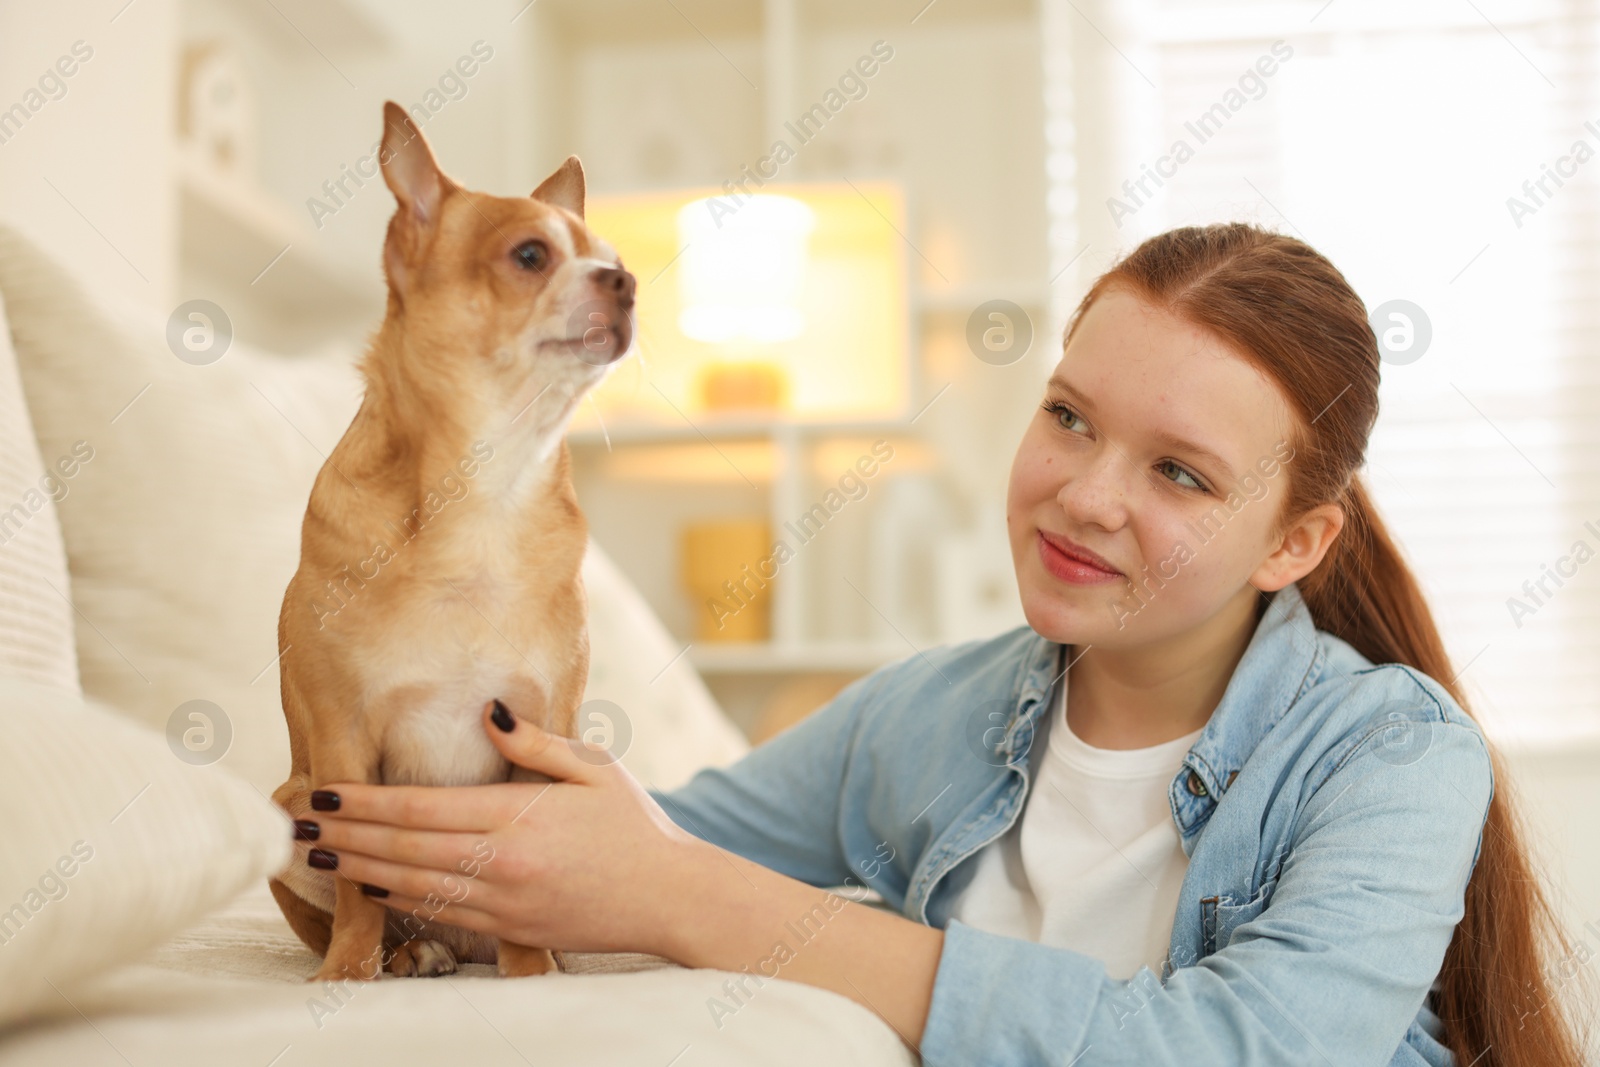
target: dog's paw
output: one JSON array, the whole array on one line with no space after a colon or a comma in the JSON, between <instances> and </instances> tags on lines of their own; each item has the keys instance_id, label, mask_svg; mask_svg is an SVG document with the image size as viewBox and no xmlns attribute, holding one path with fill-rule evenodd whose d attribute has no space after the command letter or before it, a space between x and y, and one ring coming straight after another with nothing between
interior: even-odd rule
<instances>
[{"instance_id":1,"label":"dog's paw","mask_svg":"<svg viewBox=\"0 0 1600 1067\"><path fill-rule=\"evenodd\" d=\"M520 977L541 975L560 970L551 951L543 948L523 946L501 940L497 952L497 969L500 977Z\"/></svg>"},{"instance_id":2,"label":"dog's paw","mask_svg":"<svg viewBox=\"0 0 1600 1067\"><path fill-rule=\"evenodd\" d=\"M389 965L389 972L398 977L432 977L451 974L457 972L457 961L451 949L439 940L419 940L406 941L395 949Z\"/></svg>"},{"instance_id":3,"label":"dog's paw","mask_svg":"<svg viewBox=\"0 0 1600 1067\"><path fill-rule=\"evenodd\" d=\"M359 966L339 963L325 959L319 969L307 979L307 983L341 983L349 981L368 981L378 979L378 968L374 966Z\"/></svg>"}]
</instances>

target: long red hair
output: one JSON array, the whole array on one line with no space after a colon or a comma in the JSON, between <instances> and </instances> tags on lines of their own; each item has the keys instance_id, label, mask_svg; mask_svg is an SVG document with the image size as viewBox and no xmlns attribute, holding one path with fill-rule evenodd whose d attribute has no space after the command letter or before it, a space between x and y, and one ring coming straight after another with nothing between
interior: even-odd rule
<instances>
[{"instance_id":1,"label":"long red hair","mask_svg":"<svg viewBox=\"0 0 1600 1067\"><path fill-rule=\"evenodd\" d=\"M1293 456L1277 529L1321 503L1337 502L1346 522L1324 560L1297 583L1317 627L1343 639L1374 663L1406 664L1438 680L1467 714L1471 713L1420 587L1377 512L1358 472L1378 413L1380 354L1363 302L1331 262L1302 241L1243 223L1177 228L1146 240L1097 280L1072 314L1067 341L1096 297L1116 286L1215 334L1277 383L1294 413ZM1496 784L1476 865L1465 892L1464 912L1445 954L1433 1008L1444 1024L1445 1042L1463 1067L1584 1067L1580 1035L1544 962L1572 960L1573 954L1523 845L1524 834L1504 760L1492 742L1488 746Z\"/></svg>"}]
</instances>

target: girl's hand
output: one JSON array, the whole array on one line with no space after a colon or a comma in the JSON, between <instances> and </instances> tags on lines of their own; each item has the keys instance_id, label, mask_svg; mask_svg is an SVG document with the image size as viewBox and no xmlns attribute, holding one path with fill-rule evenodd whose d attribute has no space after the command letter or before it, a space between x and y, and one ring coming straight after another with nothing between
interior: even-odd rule
<instances>
[{"instance_id":1,"label":"girl's hand","mask_svg":"<svg viewBox=\"0 0 1600 1067\"><path fill-rule=\"evenodd\" d=\"M374 889L365 890L398 911L488 934L522 945L576 951L644 951L666 956L673 919L666 911L676 901L694 900L694 870L705 844L676 825L606 749L548 733L532 723L503 713L512 730L497 727L493 700L484 707L483 724L497 749L513 763L551 777L550 783L512 782L462 787L389 786L333 782L321 790L338 796L337 811L317 810L315 848L336 856L336 874Z\"/></svg>"},{"instance_id":2,"label":"girl's hand","mask_svg":"<svg viewBox=\"0 0 1600 1067\"><path fill-rule=\"evenodd\" d=\"M316 811L317 848L337 855L337 874L389 891L383 902L399 911L487 933L524 946L574 951L646 951L691 967L750 970L809 984L855 1000L887 1021L914 1050L922 1039L944 942L943 931L794 880L682 831L606 750L554 735L518 718L509 733L494 726L492 702L484 708L484 727L499 751L515 764L554 778L550 783L511 782L465 787L381 786L333 782L321 790L339 795L337 812ZM794 940L796 916L804 923L826 922L826 936L809 937L800 951L774 952Z\"/></svg>"}]
</instances>

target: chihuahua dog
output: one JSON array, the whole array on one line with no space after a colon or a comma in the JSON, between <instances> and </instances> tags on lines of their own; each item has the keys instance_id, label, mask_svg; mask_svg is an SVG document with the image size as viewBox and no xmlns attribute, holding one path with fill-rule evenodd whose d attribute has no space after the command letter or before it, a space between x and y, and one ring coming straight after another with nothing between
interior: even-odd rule
<instances>
[{"instance_id":1,"label":"chihuahua dog","mask_svg":"<svg viewBox=\"0 0 1600 1067\"><path fill-rule=\"evenodd\" d=\"M446 176L404 109L389 101L379 159L384 180L399 204L387 228L382 261L388 289L386 315L359 365L366 387L361 407L315 479L302 525L300 564L286 590L279 621L281 696L291 742L292 769L272 798L295 820L311 817L311 792L335 781L450 786L548 778L508 763L483 733L481 714L492 701L553 733L573 737L588 670L587 606L580 573L588 529L572 488L565 432L577 403L630 350L635 282L610 245L585 226L582 164L572 155L527 198L504 198L467 190ZM549 949L514 944L387 907L339 872L309 866L313 843L301 840L291 863L269 885L291 928L325 960L311 981L377 977L379 960L399 976L448 974L461 963L496 963L501 976L543 974L559 965Z\"/></svg>"}]
</instances>

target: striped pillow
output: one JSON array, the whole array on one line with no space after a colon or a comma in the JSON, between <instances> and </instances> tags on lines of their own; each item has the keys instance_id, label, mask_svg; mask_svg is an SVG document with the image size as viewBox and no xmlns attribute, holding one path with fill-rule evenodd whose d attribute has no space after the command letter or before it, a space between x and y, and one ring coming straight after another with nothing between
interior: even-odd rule
<instances>
[{"instance_id":1,"label":"striped pillow","mask_svg":"<svg viewBox=\"0 0 1600 1067\"><path fill-rule=\"evenodd\" d=\"M74 622L66 557L55 501L71 489L71 480L92 450L85 442L76 455L52 456L48 467L42 462L20 377L3 306L0 302L0 673L77 694L81 691L74 641Z\"/></svg>"}]
</instances>

